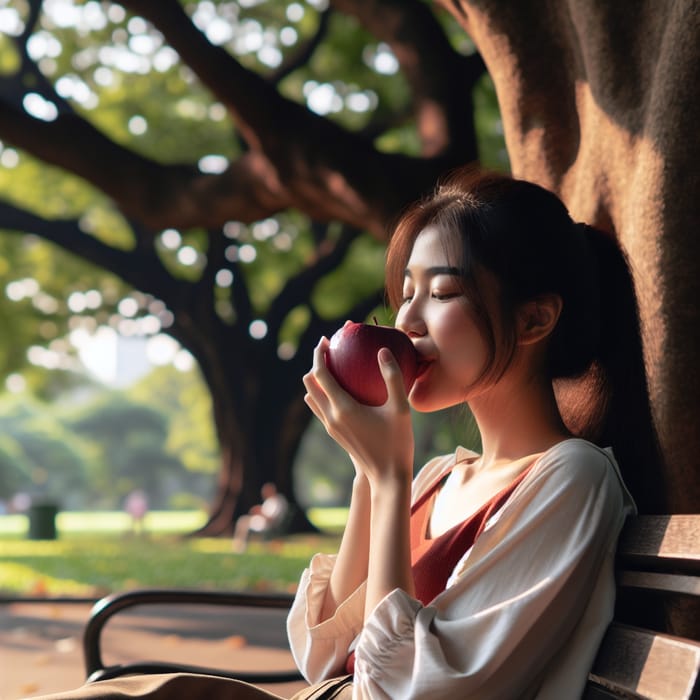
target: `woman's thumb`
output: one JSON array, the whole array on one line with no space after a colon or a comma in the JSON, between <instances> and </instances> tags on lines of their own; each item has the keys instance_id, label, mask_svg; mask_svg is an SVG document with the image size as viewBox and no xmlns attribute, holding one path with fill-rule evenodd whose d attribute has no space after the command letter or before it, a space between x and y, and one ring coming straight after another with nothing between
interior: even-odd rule
<instances>
[{"instance_id":1,"label":"woman's thumb","mask_svg":"<svg viewBox=\"0 0 700 700\"><path fill-rule=\"evenodd\" d=\"M378 353L378 358L380 370L387 388L388 398L397 397L401 397L405 398L406 393L401 370L394 356L388 348L381 348Z\"/></svg>"}]
</instances>

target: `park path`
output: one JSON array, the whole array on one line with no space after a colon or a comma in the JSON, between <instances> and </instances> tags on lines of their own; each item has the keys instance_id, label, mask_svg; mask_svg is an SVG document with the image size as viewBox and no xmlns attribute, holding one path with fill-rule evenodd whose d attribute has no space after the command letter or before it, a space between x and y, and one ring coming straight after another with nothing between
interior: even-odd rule
<instances>
[{"instance_id":1,"label":"park path","mask_svg":"<svg viewBox=\"0 0 700 700\"><path fill-rule=\"evenodd\" d=\"M236 611L222 613L221 609L168 609L161 607L119 614L104 631L104 654L106 663L117 663L132 660L159 660L207 666L254 670L291 669L293 664L284 633L284 624L279 611L265 611L261 617L259 613ZM73 689L85 681L82 648L82 632L92 604L48 601L0 601L0 700L13 700ZM272 691L286 697L303 686L300 682L268 686Z\"/></svg>"}]
</instances>

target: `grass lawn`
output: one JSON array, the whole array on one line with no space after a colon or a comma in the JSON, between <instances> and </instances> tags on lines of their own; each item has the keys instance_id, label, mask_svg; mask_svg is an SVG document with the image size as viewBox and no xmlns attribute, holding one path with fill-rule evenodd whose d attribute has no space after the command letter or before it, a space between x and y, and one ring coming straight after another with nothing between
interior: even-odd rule
<instances>
[{"instance_id":1,"label":"grass lawn","mask_svg":"<svg viewBox=\"0 0 700 700\"><path fill-rule=\"evenodd\" d=\"M310 513L310 518L320 527L327 528L334 534L295 535L267 542L253 541L245 555L232 554L229 538L182 538L205 520L202 512L151 512L146 519L146 534L136 535L131 532L125 513L60 513L57 518L57 540L27 540L28 521L24 515L0 516L0 595L97 597L115 591L138 587L166 587L294 591L301 572L316 551L335 552L346 511L342 510Z\"/></svg>"}]
</instances>

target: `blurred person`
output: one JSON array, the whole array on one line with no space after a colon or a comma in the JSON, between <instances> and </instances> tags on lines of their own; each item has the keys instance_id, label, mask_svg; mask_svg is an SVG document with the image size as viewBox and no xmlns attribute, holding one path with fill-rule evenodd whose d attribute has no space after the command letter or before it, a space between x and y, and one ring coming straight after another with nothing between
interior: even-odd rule
<instances>
[{"instance_id":1,"label":"blurred person","mask_svg":"<svg viewBox=\"0 0 700 700\"><path fill-rule=\"evenodd\" d=\"M234 552L239 553L245 552L248 542L251 533L262 534L276 530L284 519L289 509L289 503L285 496L277 490L276 484L268 482L261 487L261 503L252 507L248 513L239 517L236 523L233 537L232 546Z\"/></svg>"},{"instance_id":2,"label":"blurred person","mask_svg":"<svg viewBox=\"0 0 700 700\"><path fill-rule=\"evenodd\" d=\"M145 518L148 512L149 507L149 503L147 495L143 489L138 488L131 491L127 496L124 502L124 509L130 517L132 533L139 535L144 533L145 529Z\"/></svg>"}]
</instances>

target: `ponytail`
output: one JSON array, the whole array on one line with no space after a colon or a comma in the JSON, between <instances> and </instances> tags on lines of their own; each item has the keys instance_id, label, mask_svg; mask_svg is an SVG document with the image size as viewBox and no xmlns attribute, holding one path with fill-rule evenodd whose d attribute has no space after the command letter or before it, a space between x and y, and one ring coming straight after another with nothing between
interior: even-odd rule
<instances>
[{"instance_id":1,"label":"ponytail","mask_svg":"<svg viewBox=\"0 0 700 700\"><path fill-rule=\"evenodd\" d=\"M577 378L555 380L554 384L563 418L571 432L599 444L612 446L626 482L641 512L667 512L661 472L661 452L652 417L643 354L638 310L632 277L624 254L614 236L580 223L578 228L585 241L593 261L595 272L592 276L599 287L595 296L598 320L598 336L593 360L587 370Z\"/></svg>"}]
</instances>

